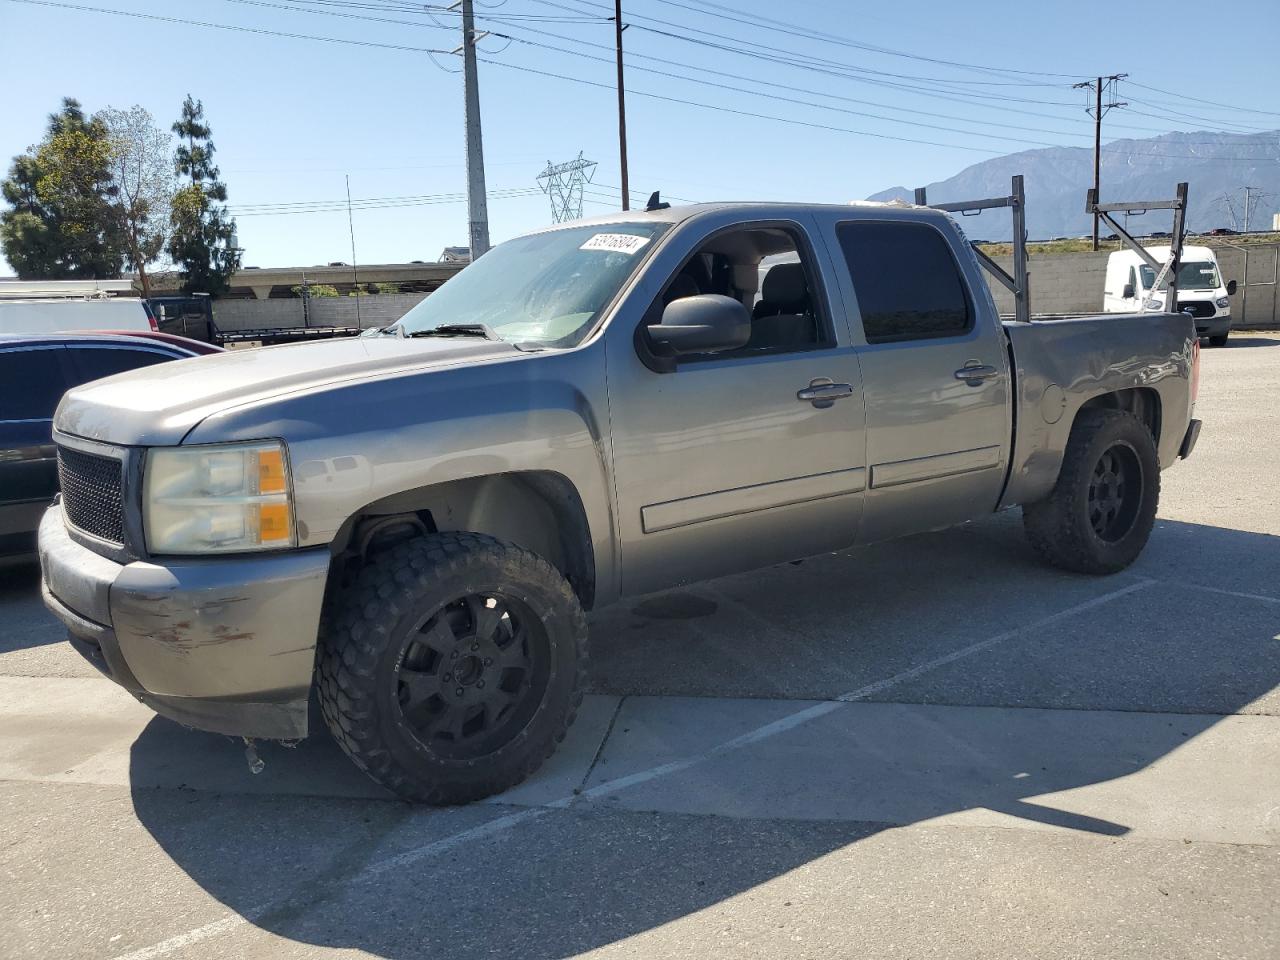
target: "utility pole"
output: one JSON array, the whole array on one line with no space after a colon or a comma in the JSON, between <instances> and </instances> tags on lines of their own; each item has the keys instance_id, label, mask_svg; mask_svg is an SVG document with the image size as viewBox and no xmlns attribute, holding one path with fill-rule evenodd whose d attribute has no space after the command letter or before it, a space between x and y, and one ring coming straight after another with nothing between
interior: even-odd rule
<instances>
[{"instance_id":1,"label":"utility pole","mask_svg":"<svg viewBox=\"0 0 1280 960\"><path fill-rule=\"evenodd\" d=\"M468 190L469 238L470 261L474 262L490 248L477 70L475 46L477 40L474 28L473 0L461 0L462 24L462 44L465 100L466 158Z\"/></svg>"},{"instance_id":2,"label":"utility pole","mask_svg":"<svg viewBox=\"0 0 1280 960\"><path fill-rule=\"evenodd\" d=\"M626 126L623 54L623 29L621 0L615 0L615 24L619 141L619 150L621 174L621 205L624 212L630 208Z\"/></svg>"},{"instance_id":3,"label":"utility pole","mask_svg":"<svg viewBox=\"0 0 1280 960\"><path fill-rule=\"evenodd\" d=\"M345 177L347 200L347 207L351 244L353 283L353 290L356 304L357 326L363 329L361 319L360 290L359 286L357 260L349 178L349 173Z\"/></svg>"},{"instance_id":4,"label":"utility pole","mask_svg":"<svg viewBox=\"0 0 1280 960\"><path fill-rule=\"evenodd\" d=\"M1075 84L1073 88L1082 89L1094 88L1094 106L1085 109L1095 120L1094 169L1094 187L1095 195L1100 197L1100 171L1101 125L1102 118L1107 109L1128 105L1113 99L1107 103L1103 103L1104 91L1114 94L1115 84L1128 74L1117 74ZM1093 216L1092 248L1095 252L1099 249L1099 215L1095 212Z\"/></svg>"}]
</instances>

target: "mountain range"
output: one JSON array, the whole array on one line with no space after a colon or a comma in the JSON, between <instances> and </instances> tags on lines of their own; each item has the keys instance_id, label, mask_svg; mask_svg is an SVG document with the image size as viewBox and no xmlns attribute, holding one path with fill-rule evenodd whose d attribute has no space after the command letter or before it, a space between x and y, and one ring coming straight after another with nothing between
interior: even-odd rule
<instances>
[{"instance_id":1,"label":"mountain range","mask_svg":"<svg viewBox=\"0 0 1280 960\"><path fill-rule=\"evenodd\" d=\"M1243 228L1244 187L1254 187L1250 230L1271 228L1272 214L1280 207L1280 132L1276 131L1248 135L1211 132L1176 132L1145 139L1118 140L1103 144L1101 171L1101 198L1103 203L1148 199L1172 199L1177 182L1188 181L1188 230L1201 233L1217 227ZM1029 238L1035 240L1089 234L1093 220L1085 211L1086 191L1093 182L1093 152L1091 148L1053 147L1018 152L976 163L947 179L926 185L930 204L1008 195L1012 175L1023 174ZM991 211L963 224L972 240L1010 240L1011 220L1005 211ZM1155 212L1129 219L1129 231L1138 234L1170 229L1171 214ZM869 201L912 200L913 190L901 185L872 195Z\"/></svg>"}]
</instances>

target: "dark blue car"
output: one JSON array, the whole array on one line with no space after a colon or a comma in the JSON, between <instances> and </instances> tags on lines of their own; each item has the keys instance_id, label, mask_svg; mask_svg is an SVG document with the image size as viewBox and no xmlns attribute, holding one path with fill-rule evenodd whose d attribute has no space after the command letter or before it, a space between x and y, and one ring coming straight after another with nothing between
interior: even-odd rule
<instances>
[{"instance_id":1,"label":"dark blue car","mask_svg":"<svg viewBox=\"0 0 1280 960\"><path fill-rule=\"evenodd\" d=\"M53 414L64 392L72 387L125 371L208 352L208 345L188 342L176 337L154 338L128 335L67 333L40 335L0 335L0 557L33 553L39 519L59 488L56 456L51 434Z\"/></svg>"}]
</instances>

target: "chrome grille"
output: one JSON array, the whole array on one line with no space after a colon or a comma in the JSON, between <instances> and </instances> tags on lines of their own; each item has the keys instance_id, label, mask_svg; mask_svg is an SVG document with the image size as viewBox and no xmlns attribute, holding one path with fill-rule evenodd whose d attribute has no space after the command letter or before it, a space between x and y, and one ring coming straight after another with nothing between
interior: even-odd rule
<instances>
[{"instance_id":1,"label":"chrome grille","mask_svg":"<svg viewBox=\"0 0 1280 960\"><path fill-rule=\"evenodd\" d=\"M118 459L86 453L64 447L58 447L58 469L64 512L69 522L77 528L91 535L116 544L123 543L122 463Z\"/></svg>"}]
</instances>

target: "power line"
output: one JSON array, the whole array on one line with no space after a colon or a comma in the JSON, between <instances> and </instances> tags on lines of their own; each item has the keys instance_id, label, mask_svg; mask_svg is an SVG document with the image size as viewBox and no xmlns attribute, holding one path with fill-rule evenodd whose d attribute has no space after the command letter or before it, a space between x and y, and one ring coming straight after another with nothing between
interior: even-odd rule
<instances>
[{"instance_id":1,"label":"power line","mask_svg":"<svg viewBox=\"0 0 1280 960\"><path fill-rule=\"evenodd\" d=\"M1280 112L1261 110L1208 100L1177 93L1134 81L1130 81L1131 85L1155 92L1173 96L1183 100L1195 102L1213 106L1223 107L1234 111L1254 113L1280 117Z\"/></svg>"},{"instance_id":2,"label":"power line","mask_svg":"<svg viewBox=\"0 0 1280 960\"><path fill-rule=\"evenodd\" d=\"M765 24L776 32L881 54L993 74L1009 73L1077 80L1081 75L985 66L931 57L865 43L824 31L795 30L793 24L742 11L720 3L704 2L701 6L716 8L717 13L674 0L656 0L661 3L721 19L757 27ZM953 82L983 82L958 80Z\"/></svg>"}]
</instances>

